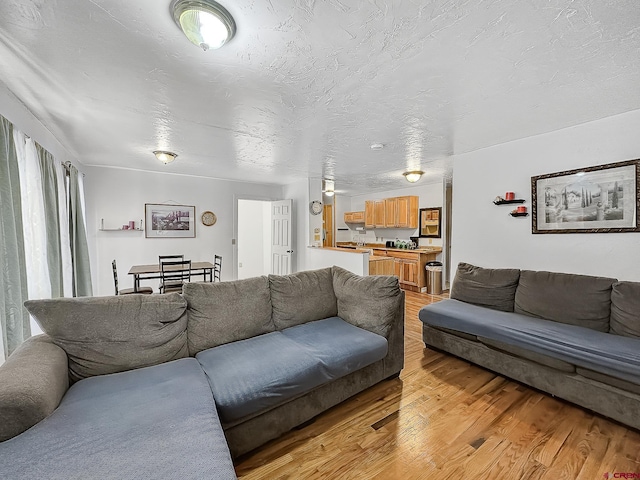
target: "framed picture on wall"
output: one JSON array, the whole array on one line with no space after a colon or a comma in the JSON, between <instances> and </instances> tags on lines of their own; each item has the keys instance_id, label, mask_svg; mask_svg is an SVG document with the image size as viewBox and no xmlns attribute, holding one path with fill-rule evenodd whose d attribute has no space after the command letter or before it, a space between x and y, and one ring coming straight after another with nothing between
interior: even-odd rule
<instances>
[{"instance_id":1,"label":"framed picture on wall","mask_svg":"<svg viewBox=\"0 0 640 480\"><path fill-rule=\"evenodd\" d=\"M532 198L532 234L559 233L604 233L639 232L638 217L640 202L639 180L640 176L640 159L537 176L531 178Z\"/></svg>"},{"instance_id":2,"label":"framed picture on wall","mask_svg":"<svg viewBox=\"0 0 640 480\"><path fill-rule=\"evenodd\" d=\"M158 204L145 204L145 237L150 238L191 238L195 237L195 206Z\"/></svg>"},{"instance_id":3,"label":"framed picture on wall","mask_svg":"<svg viewBox=\"0 0 640 480\"><path fill-rule=\"evenodd\" d=\"M419 237L428 238L441 238L441 215L442 207L433 207L431 208L423 208L419 210Z\"/></svg>"}]
</instances>

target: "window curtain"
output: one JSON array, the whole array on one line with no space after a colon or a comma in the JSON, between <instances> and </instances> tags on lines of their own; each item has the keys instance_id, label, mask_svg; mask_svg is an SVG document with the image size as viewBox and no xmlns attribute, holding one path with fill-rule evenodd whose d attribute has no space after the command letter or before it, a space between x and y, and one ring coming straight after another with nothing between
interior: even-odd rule
<instances>
[{"instance_id":1,"label":"window curtain","mask_svg":"<svg viewBox=\"0 0 640 480\"><path fill-rule=\"evenodd\" d=\"M0 362L9 355L26 339L31 335L29 316L23 304L28 297L26 264L25 259L20 180L16 149L13 137L13 125L0 115L0 237L2 241L0 245L0 287L2 291L0 298L0 327L2 335L2 341L0 347Z\"/></svg>"},{"instance_id":2,"label":"window curtain","mask_svg":"<svg viewBox=\"0 0 640 480\"><path fill-rule=\"evenodd\" d=\"M0 246L0 287L2 291L0 298L0 329L3 337L0 346L0 363L34 332L41 332L37 324L30 325L30 318L23 306L25 300L66 296L91 296L92 292L88 247L84 217L84 194L82 178L77 169L69 163L64 165L43 148L0 115Z\"/></svg>"},{"instance_id":3,"label":"window curtain","mask_svg":"<svg viewBox=\"0 0 640 480\"><path fill-rule=\"evenodd\" d=\"M79 177L78 170L72 165L68 164L69 176L68 188L69 196L69 231L71 250L71 255L73 270L73 296L92 296L92 288L88 247L84 217L84 191L82 182Z\"/></svg>"}]
</instances>

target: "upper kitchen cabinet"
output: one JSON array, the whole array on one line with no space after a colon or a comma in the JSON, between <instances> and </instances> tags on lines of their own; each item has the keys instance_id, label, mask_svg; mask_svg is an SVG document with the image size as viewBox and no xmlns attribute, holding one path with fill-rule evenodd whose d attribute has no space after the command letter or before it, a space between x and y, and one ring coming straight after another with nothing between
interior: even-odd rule
<instances>
[{"instance_id":1,"label":"upper kitchen cabinet","mask_svg":"<svg viewBox=\"0 0 640 480\"><path fill-rule=\"evenodd\" d=\"M375 220L375 201L371 200L367 200L365 203L365 228L375 228L376 225Z\"/></svg>"},{"instance_id":2,"label":"upper kitchen cabinet","mask_svg":"<svg viewBox=\"0 0 640 480\"><path fill-rule=\"evenodd\" d=\"M365 222L365 212L363 211L358 211L354 212L345 212L344 215L344 222L346 223L359 224L364 224Z\"/></svg>"},{"instance_id":3,"label":"upper kitchen cabinet","mask_svg":"<svg viewBox=\"0 0 640 480\"><path fill-rule=\"evenodd\" d=\"M418 214L419 196L403 196L401 197L389 198L385 199L385 226L388 228L409 228L413 229L418 228Z\"/></svg>"},{"instance_id":4,"label":"upper kitchen cabinet","mask_svg":"<svg viewBox=\"0 0 640 480\"><path fill-rule=\"evenodd\" d=\"M375 207L374 205L375 210L374 214L375 228L385 228L385 200L380 200L375 202Z\"/></svg>"}]
</instances>

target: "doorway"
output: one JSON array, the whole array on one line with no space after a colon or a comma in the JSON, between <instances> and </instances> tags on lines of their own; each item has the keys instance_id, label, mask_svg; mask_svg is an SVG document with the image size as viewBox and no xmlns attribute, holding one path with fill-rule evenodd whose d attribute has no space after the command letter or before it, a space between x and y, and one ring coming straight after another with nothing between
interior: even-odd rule
<instances>
[{"instance_id":1,"label":"doorway","mask_svg":"<svg viewBox=\"0 0 640 480\"><path fill-rule=\"evenodd\" d=\"M249 278L269 274L271 269L271 200L237 199L237 279Z\"/></svg>"}]
</instances>

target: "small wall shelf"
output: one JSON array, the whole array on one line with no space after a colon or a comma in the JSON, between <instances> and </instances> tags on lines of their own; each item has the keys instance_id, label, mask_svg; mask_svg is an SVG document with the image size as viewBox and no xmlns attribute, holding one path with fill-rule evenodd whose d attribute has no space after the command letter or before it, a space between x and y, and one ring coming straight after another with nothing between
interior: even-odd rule
<instances>
[{"instance_id":1,"label":"small wall shelf","mask_svg":"<svg viewBox=\"0 0 640 480\"><path fill-rule=\"evenodd\" d=\"M524 199L514 199L512 200L505 200L495 201L494 199L493 203L496 205L515 204L520 204L525 203L526 200Z\"/></svg>"},{"instance_id":2,"label":"small wall shelf","mask_svg":"<svg viewBox=\"0 0 640 480\"><path fill-rule=\"evenodd\" d=\"M525 217L529 215L529 213L527 212L510 212L509 215L511 215L513 217Z\"/></svg>"},{"instance_id":3,"label":"small wall shelf","mask_svg":"<svg viewBox=\"0 0 640 480\"><path fill-rule=\"evenodd\" d=\"M137 227L132 229L126 228L105 228L105 223L103 217L100 222L100 226L97 231L107 231L111 232L116 231L137 231L139 232L144 230L142 227L142 220L139 222ZM123 224L128 226L129 222L125 223L127 224Z\"/></svg>"}]
</instances>

